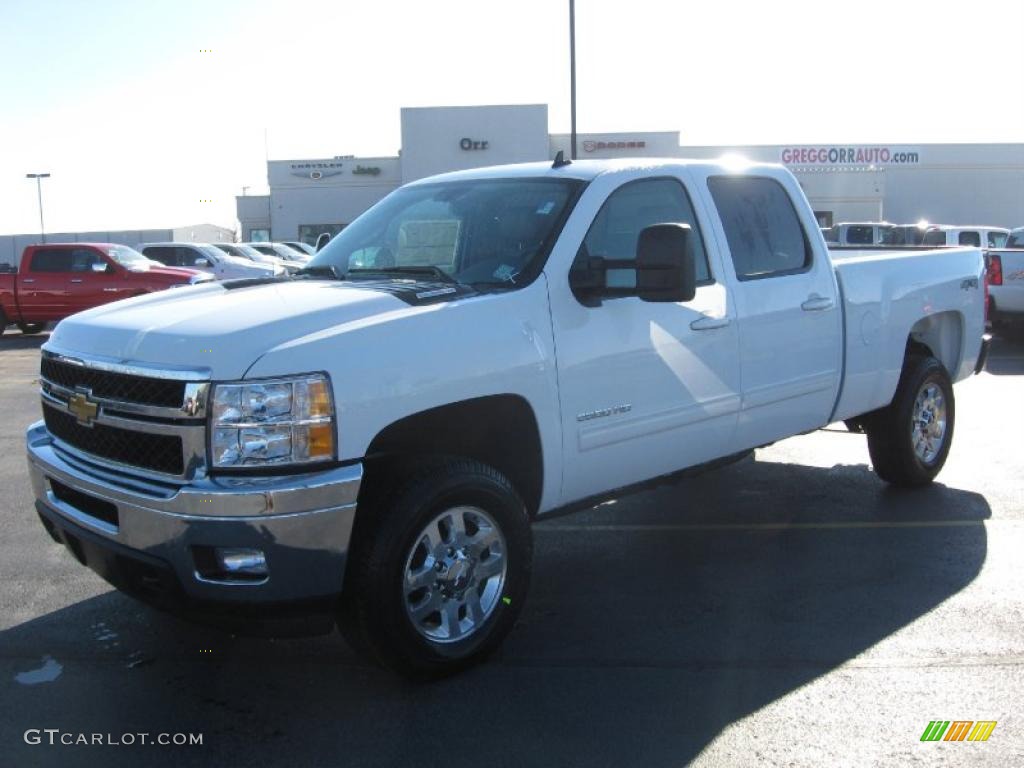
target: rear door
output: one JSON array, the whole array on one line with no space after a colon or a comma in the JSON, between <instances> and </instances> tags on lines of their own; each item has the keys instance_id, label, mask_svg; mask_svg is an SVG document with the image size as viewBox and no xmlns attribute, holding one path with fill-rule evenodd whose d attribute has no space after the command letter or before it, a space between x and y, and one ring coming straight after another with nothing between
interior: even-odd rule
<instances>
[{"instance_id":1,"label":"rear door","mask_svg":"<svg viewBox=\"0 0 1024 768\"><path fill-rule=\"evenodd\" d=\"M41 247L35 249L32 253L26 270L18 275L18 300L23 320L27 322L41 322L63 318L67 313L71 272L71 249L56 247Z\"/></svg>"},{"instance_id":2,"label":"rear door","mask_svg":"<svg viewBox=\"0 0 1024 768\"><path fill-rule=\"evenodd\" d=\"M794 206L793 199L803 199L794 179L753 175L724 175L708 177L707 186L719 219L717 228L732 278L738 316L742 399L737 427L737 449L752 448L827 424L838 394L842 355L841 315L835 276L807 205Z\"/></svg>"}]
</instances>

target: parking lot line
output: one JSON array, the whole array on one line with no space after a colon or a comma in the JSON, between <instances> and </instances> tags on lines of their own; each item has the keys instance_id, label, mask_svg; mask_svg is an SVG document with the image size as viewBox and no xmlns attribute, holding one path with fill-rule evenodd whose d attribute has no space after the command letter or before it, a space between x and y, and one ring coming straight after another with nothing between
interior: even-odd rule
<instances>
[{"instance_id":1,"label":"parking lot line","mask_svg":"<svg viewBox=\"0 0 1024 768\"><path fill-rule=\"evenodd\" d=\"M540 523L533 528L537 532L697 532L740 531L765 532L793 530L815 530L927 528L962 527L1020 524L1024 521L987 520L945 520L899 521L832 522L810 523L764 523L742 524L606 524L584 525L551 525Z\"/></svg>"}]
</instances>

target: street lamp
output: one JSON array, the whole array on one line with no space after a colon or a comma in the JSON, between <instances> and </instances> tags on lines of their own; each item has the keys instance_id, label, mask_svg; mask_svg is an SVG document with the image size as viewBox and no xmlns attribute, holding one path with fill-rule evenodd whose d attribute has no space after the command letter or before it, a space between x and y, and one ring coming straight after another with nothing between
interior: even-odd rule
<instances>
[{"instance_id":1,"label":"street lamp","mask_svg":"<svg viewBox=\"0 0 1024 768\"><path fill-rule=\"evenodd\" d=\"M570 74L571 96L571 133L570 158L573 160L577 159L576 102L576 72L575 49L575 0L569 0L570 38Z\"/></svg>"},{"instance_id":2,"label":"street lamp","mask_svg":"<svg viewBox=\"0 0 1024 768\"><path fill-rule=\"evenodd\" d=\"M40 223L40 228L42 241L45 245L45 233L43 217L43 210L41 194L41 179L50 177L50 173L28 173L25 178L35 179L37 183L37 192L39 205Z\"/></svg>"}]
</instances>

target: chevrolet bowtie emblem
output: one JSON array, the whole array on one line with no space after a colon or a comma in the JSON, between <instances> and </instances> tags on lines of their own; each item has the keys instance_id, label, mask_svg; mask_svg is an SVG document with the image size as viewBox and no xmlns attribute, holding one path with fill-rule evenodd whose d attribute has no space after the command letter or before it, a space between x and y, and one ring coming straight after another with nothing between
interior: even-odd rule
<instances>
[{"instance_id":1,"label":"chevrolet bowtie emblem","mask_svg":"<svg viewBox=\"0 0 1024 768\"><path fill-rule=\"evenodd\" d=\"M79 423L86 426L91 426L92 422L98 414L98 405L90 400L86 394L80 393L75 393L70 398L68 402L68 409L76 418Z\"/></svg>"}]
</instances>

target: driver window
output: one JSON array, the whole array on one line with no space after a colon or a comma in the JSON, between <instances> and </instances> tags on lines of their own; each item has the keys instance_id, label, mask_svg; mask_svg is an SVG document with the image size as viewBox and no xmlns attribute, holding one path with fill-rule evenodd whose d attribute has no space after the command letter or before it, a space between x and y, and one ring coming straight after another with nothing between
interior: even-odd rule
<instances>
[{"instance_id":1,"label":"driver window","mask_svg":"<svg viewBox=\"0 0 1024 768\"><path fill-rule=\"evenodd\" d=\"M650 225L664 223L681 223L690 225L695 259L697 285L712 283L706 252L698 223L687 193L680 181L667 178L658 178L629 182L620 187L606 200L587 233L577 258L600 257L618 260L635 260L637 243L641 231Z\"/></svg>"},{"instance_id":2,"label":"driver window","mask_svg":"<svg viewBox=\"0 0 1024 768\"><path fill-rule=\"evenodd\" d=\"M71 271L76 272L91 272L94 264L106 264L98 254L90 249L80 248L72 249L72 260Z\"/></svg>"}]
</instances>

